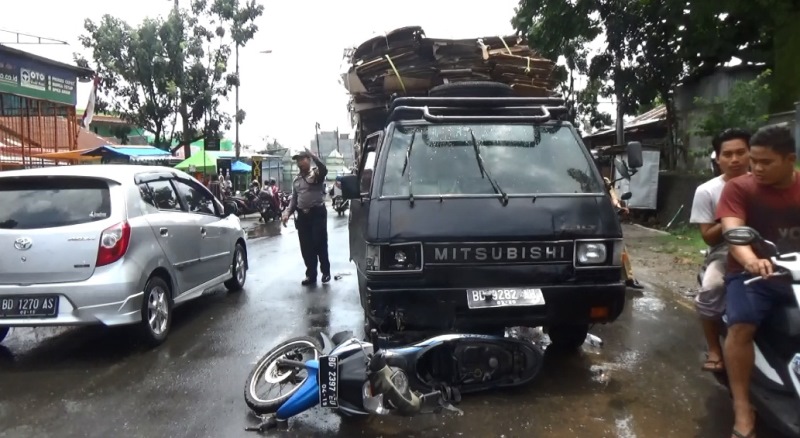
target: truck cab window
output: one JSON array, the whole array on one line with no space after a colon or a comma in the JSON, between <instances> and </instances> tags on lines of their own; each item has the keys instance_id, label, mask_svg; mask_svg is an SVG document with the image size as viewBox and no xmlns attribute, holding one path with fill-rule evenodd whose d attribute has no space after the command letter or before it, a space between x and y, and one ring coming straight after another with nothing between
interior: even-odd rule
<instances>
[{"instance_id":1,"label":"truck cab window","mask_svg":"<svg viewBox=\"0 0 800 438\"><path fill-rule=\"evenodd\" d=\"M372 181L373 173L377 156L376 152L370 151L365 158L364 166L360 174L360 191L362 194L370 192Z\"/></svg>"}]
</instances>

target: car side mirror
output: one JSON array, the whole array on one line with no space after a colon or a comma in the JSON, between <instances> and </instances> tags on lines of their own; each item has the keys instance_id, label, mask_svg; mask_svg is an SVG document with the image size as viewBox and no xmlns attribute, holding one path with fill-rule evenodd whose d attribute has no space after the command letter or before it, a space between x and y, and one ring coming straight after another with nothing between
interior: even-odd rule
<instances>
[{"instance_id":1,"label":"car side mirror","mask_svg":"<svg viewBox=\"0 0 800 438\"><path fill-rule=\"evenodd\" d=\"M642 146L640 142L636 141L633 141L628 143L626 147L627 157L627 165L629 169L638 169L642 167L643 163L643 157Z\"/></svg>"},{"instance_id":2,"label":"car side mirror","mask_svg":"<svg viewBox=\"0 0 800 438\"><path fill-rule=\"evenodd\" d=\"M231 202L224 202L223 205L223 218L225 218L236 214L236 206Z\"/></svg>"},{"instance_id":3,"label":"car side mirror","mask_svg":"<svg viewBox=\"0 0 800 438\"><path fill-rule=\"evenodd\" d=\"M358 175L343 175L340 182L341 186L342 196L344 200L355 199L360 199L361 197L359 180Z\"/></svg>"},{"instance_id":4,"label":"car side mirror","mask_svg":"<svg viewBox=\"0 0 800 438\"><path fill-rule=\"evenodd\" d=\"M631 199L632 195L632 191L631 193L630 191L625 193L620 197L621 200L626 201L630 199Z\"/></svg>"}]
</instances>

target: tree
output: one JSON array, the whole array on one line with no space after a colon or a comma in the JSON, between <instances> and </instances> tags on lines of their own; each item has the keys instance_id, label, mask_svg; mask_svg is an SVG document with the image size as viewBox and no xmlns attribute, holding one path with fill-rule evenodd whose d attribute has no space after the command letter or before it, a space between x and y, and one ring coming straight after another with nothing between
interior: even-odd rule
<instances>
[{"instance_id":1,"label":"tree","mask_svg":"<svg viewBox=\"0 0 800 438\"><path fill-rule=\"evenodd\" d=\"M255 3L255 0L249 0L244 6L240 7L239 0L214 0L209 11L221 22L228 23L235 50L235 74L232 84L236 89L236 108L235 121L236 125L235 140L236 157L239 157L241 147L239 141L239 125L244 121L246 114L239 106L239 88L241 84L239 66L239 49L253 38L258 29L254 21L263 14L264 7Z\"/></svg>"},{"instance_id":2,"label":"tree","mask_svg":"<svg viewBox=\"0 0 800 438\"><path fill-rule=\"evenodd\" d=\"M168 120L172 117L177 96L175 84L170 78L169 71L170 67L165 55L167 51L160 34L164 23L160 20L147 19L135 29L122 21L106 14L98 25L87 19L84 26L90 35L79 37L84 47L92 49L92 56L96 64L95 71L102 78L95 107L99 113L110 109L127 122L144 128L154 133L156 146L163 147L166 143ZM87 68L90 64L76 53L76 62Z\"/></svg>"},{"instance_id":3,"label":"tree","mask_svg":"<svg viewBox=\"0 0 800 438\"><path fill-rule=\"evenodd\" d=\"M695 103L697 107L705 110L706 114L694 128L694 135L712 137L726 129L735 127L754 131L760 127L768 120L770 96L769 78L772 73L769 69L753 80L736 83L731 89L728 96L724 99L715 99L711 102L701 98L696 98Z\"/></svg>"},{"instance_id":4,"label":"tree","mask_svg":"<svg viewBox=\"0 0 800 438\"><path fill-rule=\"evenodd\" d=\"M231 117L220 108L220 104L239 79L227 72L233 39L226 37L226 28L236 28L240 44L252 38L257 29L251 22L257 15L249 8L264 9L251 2L241 9L237 0L216 0L210 4L205 0L194 0L189 10L174 10L166 20L148 18L136 29L116 18L106 15L98 25L86 19L87 35L81 37L82 45L91 50L96 72L102 77L101 101L100 108L110 105L123 118L156 134L155 143L160 146L172 143L173 138L179 138L178 147L183 147L187 157L191 155L190 144L207 136L219 136L221 131L230 127ZM79 64L90 65L87 61L80 59Z\"/></svg>"},{"instance_id":5,"label":"tree","mask_svg":"<svg viewBox=\"0 0 800 438\"><path fill-rule=\"evenodd\" d=\"M641 82L642 73L637 70L636 56L641 46L643 20L641 16L642 8L638 1L598 0L578 0L567 2L560 0L521 0L512 22L517 32L526 36L530 45L550 59L557 59L563 55L570 73L588 76L588 85L583 91L579 105L595 116L593 122L598 122L601 118L592 105L596 108L597 97L616 97L618 108L618 119L627 114L635 114L639 106L651 102L654 96L651 88L636 85ZM587 47L599 37L605 37L605 47L599 55L591 56ZM613 82L613 86L607 86L608 81Z\"/></svg>"},{"instance_id":6,"label":"tree","mask_svg":"<svg viewBox=\"0 0 800 438\"><path fill-rule=\"evenodd\" d=\"M693 50L684 52L684 60L695 75L707 74L718 66L736 57L748 64L763 64L773 69L772 84L771 111L783 111L792 109L794 101L800 100L800 56L800 29L797 25L800 20L800 3L794 0L729 0L722 2L705 2L698 0L691 3L691 20L687 20L686 39L692 42Z\"/></svg>"}]
</instances>

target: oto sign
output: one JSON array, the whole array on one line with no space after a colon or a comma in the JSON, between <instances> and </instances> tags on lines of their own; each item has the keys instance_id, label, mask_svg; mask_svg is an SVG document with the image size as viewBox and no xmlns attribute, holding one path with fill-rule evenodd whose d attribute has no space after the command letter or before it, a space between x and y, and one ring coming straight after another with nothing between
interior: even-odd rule
<instances>
[{"instance_id":1,"label":"oto sign","mask_svg":"<svg viewBox=\"0 0 800 438\"><path fill-rule=\"evenodd\" d=\"M21 96L72 105L77 104L77 74L66 67L61 67L10 53L2 52L0 56L0 91Z\"/></svg>"}]
</instances>

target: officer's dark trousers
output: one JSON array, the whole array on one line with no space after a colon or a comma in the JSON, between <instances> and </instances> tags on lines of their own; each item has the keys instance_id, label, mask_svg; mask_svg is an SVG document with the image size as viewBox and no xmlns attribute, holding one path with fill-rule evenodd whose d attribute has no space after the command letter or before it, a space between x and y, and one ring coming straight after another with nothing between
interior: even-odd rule
<instances>
[{"instance_id":1,"label":"officer's dark trousers","mask_svg":"<svg viewBox=\"0 0 800 438\"><path fill-rule=\"evenodd\" d=\"M297 218L296 222L300 245L302 254L306 268L306 277L314 280L317 276L317 263L319 262L320 270L323 276L330 275L330 263L328 255L327 212L324 206L312 207L307 213L297 209Z\"/></svg>"}]
</instances>

